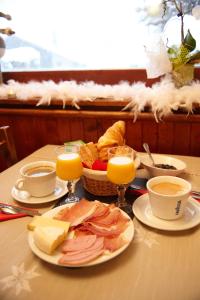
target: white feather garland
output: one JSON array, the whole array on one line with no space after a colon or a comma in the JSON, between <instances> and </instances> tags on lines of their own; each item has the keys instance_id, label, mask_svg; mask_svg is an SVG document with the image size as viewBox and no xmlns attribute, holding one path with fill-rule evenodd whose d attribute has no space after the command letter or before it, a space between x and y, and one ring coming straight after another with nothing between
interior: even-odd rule
<instances>
[{"instance_id":1,"label":"white feather garland","mask_svg":"<svg viewBox=\"0 0 200 300\"><path fill-rule=\"evenodd\" d=\"M194 103L200 105L200 81L193 81L191 85L177 89L169 76L165 76L161 81L152 85L152 87L148 87L142 82L138 82L131 84L127 82L120 82L119 84L111 85L102 85L91 81L79 83L75 81L62 81L58 83L53 82L52 80L39 82L31 81L28 83L20 83L11 79L7 84L0 85L0 98L6 100L10 98L9 95L12 93L16 99L23 101L33 99L38 99L37 106L44 105L50 105L53 99L62 101L64 109L66 101L71 101L72 105L79 109L78 101L95 101L95 99L109 99L109 101L128 101L129 103L122 110L132 110L135 120L138 114L148 106L154 115L157 121L163 116L170 114L172 110L176 110L181 107L188 111L188 113L192 112L193 105Z\"/></svg>"}]
</instances>

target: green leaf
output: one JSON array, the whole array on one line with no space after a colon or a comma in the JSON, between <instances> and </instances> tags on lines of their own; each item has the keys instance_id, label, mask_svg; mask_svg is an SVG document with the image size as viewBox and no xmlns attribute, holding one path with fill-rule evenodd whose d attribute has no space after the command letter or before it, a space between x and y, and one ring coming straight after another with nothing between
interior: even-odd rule
<instances>
[{"instance_id":1,"label":"green leaf","mask_svg":"<svg viewBox=\"0 0 200 300\"><path fill-rule=\"evenodd\" d=\"M177 52L178 51L173 48L168 48L168 52L167 50L168 54L173 55L177 53Z\"/></svg>"},{"instance_id":2,"label":"green leaf","mask_svg":"<svg viewBox=\"0 0 200 300\"><path fill-rule=\"evenodd\" d=\"M192 51L196 48L196 41L193 37L190 32L190 30L188 30L187 34L184 39L184 42L183 43L186 48L191 52Z\"/></svg>"}]
</instances>

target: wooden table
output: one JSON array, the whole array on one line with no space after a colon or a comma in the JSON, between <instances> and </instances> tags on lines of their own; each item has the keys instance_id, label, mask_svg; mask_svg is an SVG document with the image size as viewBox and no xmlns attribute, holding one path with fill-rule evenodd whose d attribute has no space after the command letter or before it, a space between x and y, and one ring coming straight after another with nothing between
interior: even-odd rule
<instances>
[{"instance_id":1,"label":"wooden table","mask_svg":"<svg viewBox=\"0 0 200 300\"><path fill-rule=\"evenodd\" d=\"M19 299L24 300L64 299L73 300L132 300L200 300L200 266L199 262L200 244L200 226L185 231L173 232L156 230L144 225L134 218L135 236L129 247L120 255L112 260L97 266L73 269L55 266L41 260L33 254L29 247L27 238L28 234L26 226L31 221L30 216L12 220L0 222L0 300L7 300ZM47 145L0 174L0 180L1 202L16 203L12 198L10 193L12 187L19 175L19 168L26 163L41 159L55 160L54 145ZM184 175L192 184L194 189L200 189L200 158L183 156L180 158L188 164L188 172L194 175ZM40 211L46 211L53 207L53 202L37 206Z\"/></svg>"}]
</instances>

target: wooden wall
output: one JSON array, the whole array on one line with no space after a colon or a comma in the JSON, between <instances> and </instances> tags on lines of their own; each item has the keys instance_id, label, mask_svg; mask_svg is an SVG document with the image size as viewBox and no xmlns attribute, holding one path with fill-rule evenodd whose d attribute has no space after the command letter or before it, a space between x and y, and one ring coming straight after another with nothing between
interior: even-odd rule
<instances>
[{"instance_id":1,"label":"wooden wall","mask_svg":"<svg viewBox=\"0 0 200 300\"><path fill-rule=\"evenodd\" d=\"M126 140L128 145L139 151L143 151L142 142L148 142L153 153L162 153L200 156L200 115L174 114L164 119L160 123L156 123L155 119L151 113L141 113L134 124L131 112L109 111L88 110L70 110L56 109L16 108L0 108L0 125L10 125L12 129L16 145L18 156L21 159L35 150L47 144L61 144L66 141L81 139L87 142L92 141L96 142L108 127L118 120L126 120Z\"/></svg>"},{"instance_id":2,"label":"wooden wall","mask_svg":"<svg viewBox=\"0 0 200 300\"><path fill-rule=\"evenodd\" d=\"M32 80L40 81L47 80L53 80L54 82L58 82L64 80L76 80L78 83L86 81L93 81L100 84L113 84L118 83L121 81L127 81L130 83L141 81L146 83L147 86L151 86L153 83L158 82L160 78L150 79L147 78L146 69L115 69L113 70L79 70L49 71L51 70L45 71L29 71L23 72L25 71L11 72L3 72L3 80L5 84L10 80L15 80L19 82L28 82ZM195 68L194 75L195 79L200 79L200 68Z\"/></svg>"},{"instance_id":3,"label":"wooden wall","mask_svg":"<svg viewBox=\"0 0 200 300\"><path fill-rule=\"evenodd\" d=\"M50 107L36 107L37 101L31 100L27 101L18 101L14 99L11 101L0 99L0 125L10 125L12 129L19 159L24 157L41 147L47 144L61 144L66 141L80 139L86 142L92 141L96 142L101 134L111 125L116 121L121 119L126 121L126 143L138 151L143 151L142 142L148 142L152 151L156 153L178 154L200 156L200 113L189 115L183 113L173 114L159 123L156 122L152 113L145 112L141 113L135 123L133 121L133 115L129 112L122 112L121 109L127 104L123 102L106 103L101 101L87 104L84 102L85 107L81 107L80 111L74 109L69 105L63 110L62 105L53 100ZM92 80L97 83L104 84L114 84L123 80L131 83L137 81L144 81L148 87L160 79L148 80L146 76L146 70L136 70L94 70L74 71L22 72L4 72L3 77L4 83L11 79L21 82L49 80L53 80L56 82L63 80L75 80L79 82ZM200 80L200 67L195 70L195 77Z\"/></svg>"}]
</instances>

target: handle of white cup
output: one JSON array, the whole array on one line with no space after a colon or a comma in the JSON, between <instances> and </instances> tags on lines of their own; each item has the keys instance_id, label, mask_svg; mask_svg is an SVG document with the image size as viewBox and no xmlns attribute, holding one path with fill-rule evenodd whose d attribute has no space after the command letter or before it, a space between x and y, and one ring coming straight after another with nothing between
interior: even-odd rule
<instances>
[{"instance_id":1,"label":"handle of white cup","mask_svg":"<svg viewBox=\"0 0 200 300\"><path fill-rule=\"evenodd\" d=\"M24 181L26 181L22 178L21 178L17 180L15 184L15 188L18 190L23 190L24 185Z\"/></svg>"}]
</instances>

